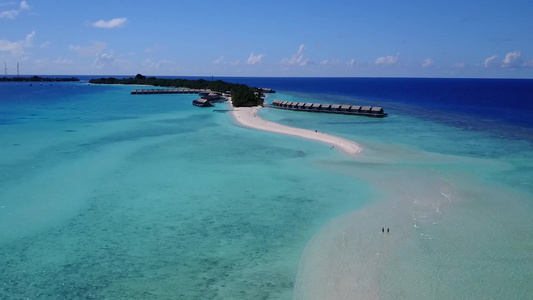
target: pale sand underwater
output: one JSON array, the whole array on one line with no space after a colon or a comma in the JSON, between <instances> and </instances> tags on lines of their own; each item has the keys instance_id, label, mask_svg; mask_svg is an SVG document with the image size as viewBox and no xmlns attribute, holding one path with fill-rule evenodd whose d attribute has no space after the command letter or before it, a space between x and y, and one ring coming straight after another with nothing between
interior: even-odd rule
<instances>
[{"instance_id":1,"label":"pale sand underwater","mask_svg":"<svg viewBox=\"0 0 533 300\"><path fill-rule=\"evenodd\" d=\"M310 240L301 256L293 292L293 299L426 299L486 296L490 295L496 298L522 290L527 283L520 273L508 268L505 258L515 251L513 256L518 257L524 254L513 249L515 245L528 242L518 235L509 235L505 228L484 232L484 225L464 215L472 212L462 210L465 205L474 205L478 211L484 211L485 206L522 206L524 195L498 187L486 188L474 173L487 167L494 172L508 169L508 165L497 161L425 152L417 150L393 147L384 151L389 154L388 159L376 157L370 153L359 157L363 147L351 141L311 130L295 128L264 120L257 115L261 107L248 108L237 108L232 111L235 120L241 125L252 128L296 136L330 144L350 155L357 155L354 159L335 166L325 161L322 167L330 171L365 180L377 190L381 200L333 219L327 224ZM490 209L482 214L501 224L507 223L510 218L514 218L513 225L519 228L527 222L527 214L514 214L509 217ZM471 252L480 254L471 258L470 263L476 270L465 264L461 258ZM502 275L514 284L495 284ZM498 199L510 198L504 205ZM477 278L486 278L481 284ZM493 249L506 249L502 251L493 252ZM410 165L419 165L414 170Z\"/></svg>"},{"instance_id":2,"label":"pale sand underwater","mask_svg":"<svg viewBox=\"0 0 533 300\"><path fill-rule=\"evenodd\" d=\"M333 219L315 234L302 254L295 284L293 299L465 299L485 298L502 299L513 294L520 298L527 298L528 289L527 264L518 268L514 263L527 257L525 250L530 242L527 230L528 218L527 195L496 185L491 187L481 180L475 170L490 170L495 173L509 167L505 164L497 161L437 154L417 151L411 158L403 153L404 160L399 166L396 162L364 163L365 157L360 158L362 162L333 165L324 164L323 168L357 178L363 178L378 191L377 201Z\"/></svg>"}]
</instances>

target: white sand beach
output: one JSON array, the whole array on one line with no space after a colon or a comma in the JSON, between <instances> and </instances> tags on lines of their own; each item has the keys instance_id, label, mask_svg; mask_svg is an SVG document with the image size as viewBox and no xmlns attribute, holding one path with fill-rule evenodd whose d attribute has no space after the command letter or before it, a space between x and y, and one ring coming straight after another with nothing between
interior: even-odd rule
<instances>
[{"instance_id":1,"label":"white sand beach","mask_svg":"<svg viewBox=\"0 0 533 300\"><path fill-rule=\"evenodd\" d=\"M258 111L263 107L257 106L255 107L238 107L233 109L232 113L235 119L240 125L256 129L290 135L318 141L325 143L336 149L339 149L344 152L351 155L357 155L362 151L362 147L356 143L352 141L318 131L319 132L305 129L290 127L273 122L267 121L257 116Z\"/></svg>"}]
</instances>

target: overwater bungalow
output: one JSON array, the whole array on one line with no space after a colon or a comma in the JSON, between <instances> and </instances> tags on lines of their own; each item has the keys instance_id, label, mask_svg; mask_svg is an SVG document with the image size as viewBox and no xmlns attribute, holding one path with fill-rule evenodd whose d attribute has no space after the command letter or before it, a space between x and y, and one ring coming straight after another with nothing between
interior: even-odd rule
<instances>
[{"instance_id":1,"label":"overwater bungalow","mask_svg":"<svg viewBox=\"0 0 533 300\"><path fill-rule=\"evenodd\" d=\"M331 106L331 110L334 111L339 111L339 110L341 106L342 105L336 104L332 105Z\"/></svg>"},{"instance_id":2,"label":"overwater bungalow","mask_svg":"<svg viewBox=\"0 0 533 300\"><path fill-rule=\"evenodd\" d=\"M371 112L371 108L373 107L369 106L363 106L362 108L361 106L360 112L363 113L369 113Z\"/></svg>"},{"instance_id":3,"label":"overwater bungalow","mask_svg":"<svg viewBox=\"0 0 533 300\"><path fill-rule=\"evenodd\" d=\"M221 97L220 96L218 93L210 92L208 95L203 97L204 98L209 99L207 100L213 101L220 100Z\"/></svg>"},{"instance_id":4,"label":"overwater bungalow","mask_svg":"<svg viewBox=\"0 0 533 300\"><path fill-rule=\"evenodd\" d=\"M211 107L214 105L207 99L203 98L200 98L196 100L191 101L194 106L203 107Z\"/></svg>"},{"instance_id":5,"label":"overwater bungalow","mask_svg":"<svg viewBox=\"0 0 533 300\"><path fill-rule=\"evenodd\" d=\"M351 106L349 105L341 105L340 109L339 110L344 112L348 112L349 111Z\"/></svg>"},{"instance_id":6,"label":"overwater bungalow","mask_svg":"<svg viewBox=\"0 0 533 300\"><path fill-rule=\"evenodd\" d=\"M376 114L383 114L384 112L382 108L380 107L372 107L371 112L371 113Z\"/></svg>"},{"instance_id":7,"label":"overwater bungalow","mask_svg":"<svg viewBox=\"0 0 533 300\"><path fill-rule=\"evenodd\" d=\"M350 111L353 112L359 112L361 108L361 106L357 105L353 105L355 106L351 106Z\"/></svg>"},{"instance_id":8,"label":"overwater bungalow","mask_svg":"<svg viewBox=\"0 0 533 300\"><path fill-rule=\"evenodd\" d=\"M319 112L340 114L353 115L365 116L372 117L386 117L387 115L381 107L364 106L343 104L334 104L308 103L302 102L284 101L275 99L270 106L280 108L301 111L306 111Z\"/></svg>"}]
</instances>

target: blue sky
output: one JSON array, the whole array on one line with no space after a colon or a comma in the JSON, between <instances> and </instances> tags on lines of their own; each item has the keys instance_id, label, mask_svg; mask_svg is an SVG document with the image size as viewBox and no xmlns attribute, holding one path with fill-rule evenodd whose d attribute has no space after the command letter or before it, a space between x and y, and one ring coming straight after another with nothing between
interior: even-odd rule
<instances>
[{"instance_id":1,"label":"blue sky","mask_svg":"<svg viewBox=\"0 0 533 300\"><path fill-rule=\"evenodd\" d=\"M141 73L146 75L203 76L328 76L447 77L478 77L533 78L533 0L488 1L421 0L315 1L272 1L204 0L144 1L0 0L0 62L6 62L9 75L15 74L18 60L21 74L126 75Z\"/></svg>"}]
</instances>

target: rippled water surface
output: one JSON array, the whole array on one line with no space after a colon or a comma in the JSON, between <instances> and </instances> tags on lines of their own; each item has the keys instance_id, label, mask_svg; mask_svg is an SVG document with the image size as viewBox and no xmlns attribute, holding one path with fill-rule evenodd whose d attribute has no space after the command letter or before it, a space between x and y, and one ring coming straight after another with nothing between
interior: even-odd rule
<instances>
[{"instance_id":1,"label":"rippled water surface","mask_svg":"<svg viewBox=\"0 0 533 300\"><path fill-rule=\"evenodd\" d=\"M364 147L363 155L352 158L313 141L244 128L236 125L228 113L212 111L225 105L204 109L191 106L196 95L130 95L128 86L95 86L78 83L32 86L1 84L0 134L0 298L13 299L148 299L337 299L354 297L455 299L462 298L527 299L533 292L530 286L533 267L531 226L533 162L528 128L497 126L490 119L480 123L473 116L457 117L447 112L435 116L429 107L412 114L408 105L399 101L384 105L390 117L379 119L301 113L264 109L259 116L287 125L319 130L354 140ZM324 92L279 92L266 99L322 99ZM376 101L368 98L329 94L328 101ZM391 233L382 235L380 228L389 226Z\"/></svg>"}]
</instances>

